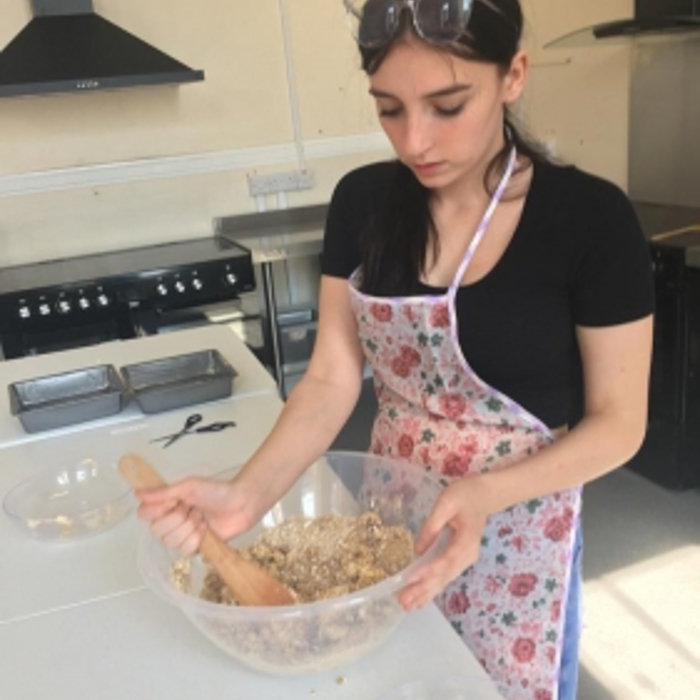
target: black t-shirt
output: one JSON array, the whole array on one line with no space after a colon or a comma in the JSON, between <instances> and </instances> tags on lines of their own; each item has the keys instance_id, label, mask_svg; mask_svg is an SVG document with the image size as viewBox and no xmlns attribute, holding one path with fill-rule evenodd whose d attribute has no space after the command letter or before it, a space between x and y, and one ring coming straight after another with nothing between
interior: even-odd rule
<instances>
[{"instance_id":1,"label":"black t-shirt","mask_svg":"<svg viewBox=\"0 0 700 700\"><path fill-rule=\"evenodd\" d=\"M647 244L628 198L617 186L572 167L536 163L520 222L504 254L491 272L479 281L459 288L456 299L460 346L470 365L483 380L520 404L551 428L575 423L581 418L583 404L581 363L574 327L605 327L638 320L653 312L653 276ZM336 186L328 213L321 273L346 279L360 263L360 232L382 202L382 193L397 164L385 162L364 166L346 175ZM415 289L394 291L395 295L440 293L446 290L427 286L416 280Z\"/></svg>"}]
</instances>

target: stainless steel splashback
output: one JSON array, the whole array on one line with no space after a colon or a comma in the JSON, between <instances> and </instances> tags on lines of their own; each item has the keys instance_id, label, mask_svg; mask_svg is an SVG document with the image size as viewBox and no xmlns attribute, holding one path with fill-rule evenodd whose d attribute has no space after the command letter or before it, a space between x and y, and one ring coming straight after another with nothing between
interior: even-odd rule
<instances>
[{"instance_id":1,"label":"stainless steel splashback","mask_svg":"<svg viewBox=\"0 0 700 700\"><path fill-rule=\"evenodd\" d=\"M700 207L700 40L687 40L670 43L639 43L634 49L631 89L629 161L629 186L631 198L636 201L690 207Z\"/></svg>"}]
</instances>

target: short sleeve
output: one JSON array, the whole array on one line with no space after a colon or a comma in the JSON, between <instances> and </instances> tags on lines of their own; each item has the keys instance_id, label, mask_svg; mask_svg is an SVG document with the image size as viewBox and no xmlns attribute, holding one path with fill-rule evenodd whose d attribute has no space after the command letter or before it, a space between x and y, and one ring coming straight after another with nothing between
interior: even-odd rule
<instances>
[{"instance_id":1,"label":"short sleeve","mask_svg":"<svg viewBox=\"0 0 700 700\"><path fill-rule=\"evenodd\" d=\"M586 199L586 210L579 219L581 242L573 275L572 294L573 317L577 326L602 327L623 324L644 318L654 312L654 286L652 264L647 242L630 201L622 191L606 182Z\"/></svg>"},{"instance_id":2,"label":"short sleeve","mask_svg":"<svg viewBox=\"0 0 700 700\"><path fill-rule=\"evenodd\" d=\"M353 171L341 179L336 186L331 198L325 226L323 249L321 260L321 274L348 279L360 263L359 234L363 222L360 213L362 203L361 182L362 172Z\"/></svg>"}]
</instances>

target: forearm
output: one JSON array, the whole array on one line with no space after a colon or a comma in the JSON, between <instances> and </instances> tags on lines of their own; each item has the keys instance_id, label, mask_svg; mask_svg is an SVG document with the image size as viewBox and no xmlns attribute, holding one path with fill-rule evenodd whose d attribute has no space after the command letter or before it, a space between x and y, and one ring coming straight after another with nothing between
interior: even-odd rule
<instances>
[{"instance_id":1,"label":"forearm","mask_svg":"<svg viewBox=\"0 0 700 700\"><path fill-rule=\"evenodd\" d=\"M630 418L601 414L585 417L575 428L553 443L535 454L509 467L476 476L478 486L483 492L489 513L499 512L514 505L585 484L615 469L630 460L641 446L646 424L637 417Z\"/></svg>"},{"instance_id":2,"label":"forearm","mask_svg":"<svg viewBox=\"0 0 700 700\"><path fill-rule=\"evenodd\" d=\"M359 396L361 381L345 383L341 385L307 373L289 397L279 418L270 434L245 466L238 478L250 488L265 495L265 501L275 502L314 461L326 451L338 434L354 409Z\"/></svg>"}]
</instances>

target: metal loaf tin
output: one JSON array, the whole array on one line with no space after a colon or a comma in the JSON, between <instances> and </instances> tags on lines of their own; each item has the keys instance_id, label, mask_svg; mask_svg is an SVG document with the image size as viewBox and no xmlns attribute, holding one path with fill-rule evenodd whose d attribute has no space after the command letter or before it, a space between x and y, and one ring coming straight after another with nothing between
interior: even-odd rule
<instances>
[{"instance_id":1,"label":"metal loaf tin","mask_svg":"<svg viewBox=\"0 0 700 700\"><path fill-rule=\"evenodd\" d=\"M18 418L26 432L32 433L59 428L116 414L123 409L125 398L125 388L119 375L113 365L102 365L13 383L8 386L11 412Z\"/></svg>"},{"instance_id":2,"label":"metal loaf tin","mask_svg":"<svg viewBox=\"0 0 700 700\"><path fill-rule=\"evenodd\" d=\"M128 387L144 413L157 413L195 404L226 398L232 394L233 380L237 373L228 363L217 350L213 349L155 360L121 367Z\"/></svg>"}]
</instances>

